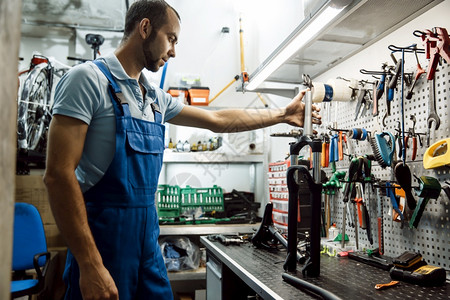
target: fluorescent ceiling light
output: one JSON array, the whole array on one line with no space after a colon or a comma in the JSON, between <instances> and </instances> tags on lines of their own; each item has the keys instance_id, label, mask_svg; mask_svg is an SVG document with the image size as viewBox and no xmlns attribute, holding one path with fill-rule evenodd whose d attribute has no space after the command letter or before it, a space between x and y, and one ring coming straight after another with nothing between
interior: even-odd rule
<instances>
[{"instance_id":1,"label":"fluorescent ceiling light","mask_svg":"<svg viewBox=\"0 0 450 300\"><path fill-rule=\"evenodd\" d=\"M329 6L320 12L286 45L279 53L275 55L271 61L258 73L252 78L251 76L249 84L246 86L246 90L253 90L256 88L268 77L300 49L308 43L324 28L346 7L336 8Z\"/></svg>"}]
</instances>

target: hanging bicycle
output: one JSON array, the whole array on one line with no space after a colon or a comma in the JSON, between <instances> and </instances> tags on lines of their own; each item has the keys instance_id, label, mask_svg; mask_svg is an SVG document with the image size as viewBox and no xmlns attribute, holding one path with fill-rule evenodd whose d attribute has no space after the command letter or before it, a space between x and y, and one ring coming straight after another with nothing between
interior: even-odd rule
<instances>
[{"instance_id":1,"label":"hanging bicycle","mask_svg":"<svg viewBox=\"0 0 450 300\"><path fill-rule=\"evenodd\" d=\"M17 174L29 174L29 163L39 164L43 164L45 160L45 156L48 127L51 119L52 90L53 86L54 75L60 76L70 67L66 66L60 69L55 69L49 58L36 54L32 57L29 69L19 73L19 78L25 76L25 78L20 83L18 95L18 112L17 135Z\"/></svg>"}]
</instances>

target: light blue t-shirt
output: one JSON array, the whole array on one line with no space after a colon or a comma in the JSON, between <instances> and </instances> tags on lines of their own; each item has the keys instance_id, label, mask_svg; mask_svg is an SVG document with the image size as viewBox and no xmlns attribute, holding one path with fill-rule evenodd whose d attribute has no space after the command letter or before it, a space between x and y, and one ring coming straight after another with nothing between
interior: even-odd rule
<instances>
[{"instance_id":1,"label":"light blue t-shirt","mask_svg":"<svg viewBox=\"0 0 450 300\"><path fill-rule=\"evenodd\" d=\"M53 114L63 115L79 119L89 125L81 158L75 172L83 193L100 180L109 166L114 156L115 148L115 117L111 99L108 93L108 81L104 75L91 61L73 68L61 78L56 87L53 109ZM116 56L113 53L102 58L106 63L110 71L121 89L123 94L129 105L131 115L135 118L140 118L150 121L154 120L153 112L150 104L157 99L164 123L178 114L184 106L181 102L177 101L154 84L148 82L145 76L141 74L139 81L145 89L145 97L142 112L138 106L138 101L142 102L142 95L138 82L127 75Z\"/></svg>"}]
</instances>

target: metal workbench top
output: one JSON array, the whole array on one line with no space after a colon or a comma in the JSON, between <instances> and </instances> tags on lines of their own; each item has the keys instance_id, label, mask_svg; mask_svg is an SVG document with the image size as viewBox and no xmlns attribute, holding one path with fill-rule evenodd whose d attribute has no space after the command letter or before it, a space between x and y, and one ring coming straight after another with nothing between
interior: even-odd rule
<instances>
[{"instance_id":1,"label":"metal workbench top","mask_svg":"<svg viewBox=\"0 0 450 300\"><path fill-rule=\"evenodd\" d=\"M321 272L319 278L304 278L301 273L302 265L298 265L297 277L322 288L344 299L421 299L450 299L450 284L440 287L422 287L402 282L396 286L383 290L378 290L374 288L376 284L391 282L389 272L346 258L338 258L321 255ZM250 287L264 299L315 299L311 295L298 289L287 283L282 279L283 265L286 255L286 251L271 252L256 248L250 243L225 246L218 242L208 240L206 237L201 237L201 241L212 254L230 269Z\"/></svg>"}]
</instances>

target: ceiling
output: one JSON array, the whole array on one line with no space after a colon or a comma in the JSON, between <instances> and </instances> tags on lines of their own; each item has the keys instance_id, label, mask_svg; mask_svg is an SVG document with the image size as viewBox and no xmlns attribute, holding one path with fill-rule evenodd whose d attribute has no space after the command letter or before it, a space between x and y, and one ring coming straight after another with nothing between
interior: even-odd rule
<instances>
[{"instance_id":1,"label":"ceiling","mask_svg":"<svg viewBox=\"0 0 450 300\"><path fill-rule=\"evenodd\" d=\"M49 31L57 31L59 27L63 31L69 28L109 31L123 31L127 4L127 0L94 0L22 0L23 5L22 12L22 32L26 34L29 31L35 31L39 25L47 27ZM40 27L37 31L43 31Z\"/></svg>"},{"instance_id":2,"label":"ceiling","mask_svg":"<svg viewBox=\"0 0 450 300\"><path fill-rule=\"evenodd\" d=\"M354 0L346 9L344 16L322 32L314 41L296 53L285 63L267 78L265 82L278 82L298 84L302 83L302 74L309 74L313 78L366 47L385 36L427 10L444 0ZM277 50L281 49L288 41L289 37L251 75L250 79L264 68L264 65L276 55ZM303 23L291 34L291 38L302 27Z\"/></svg>"}]
</instances>

